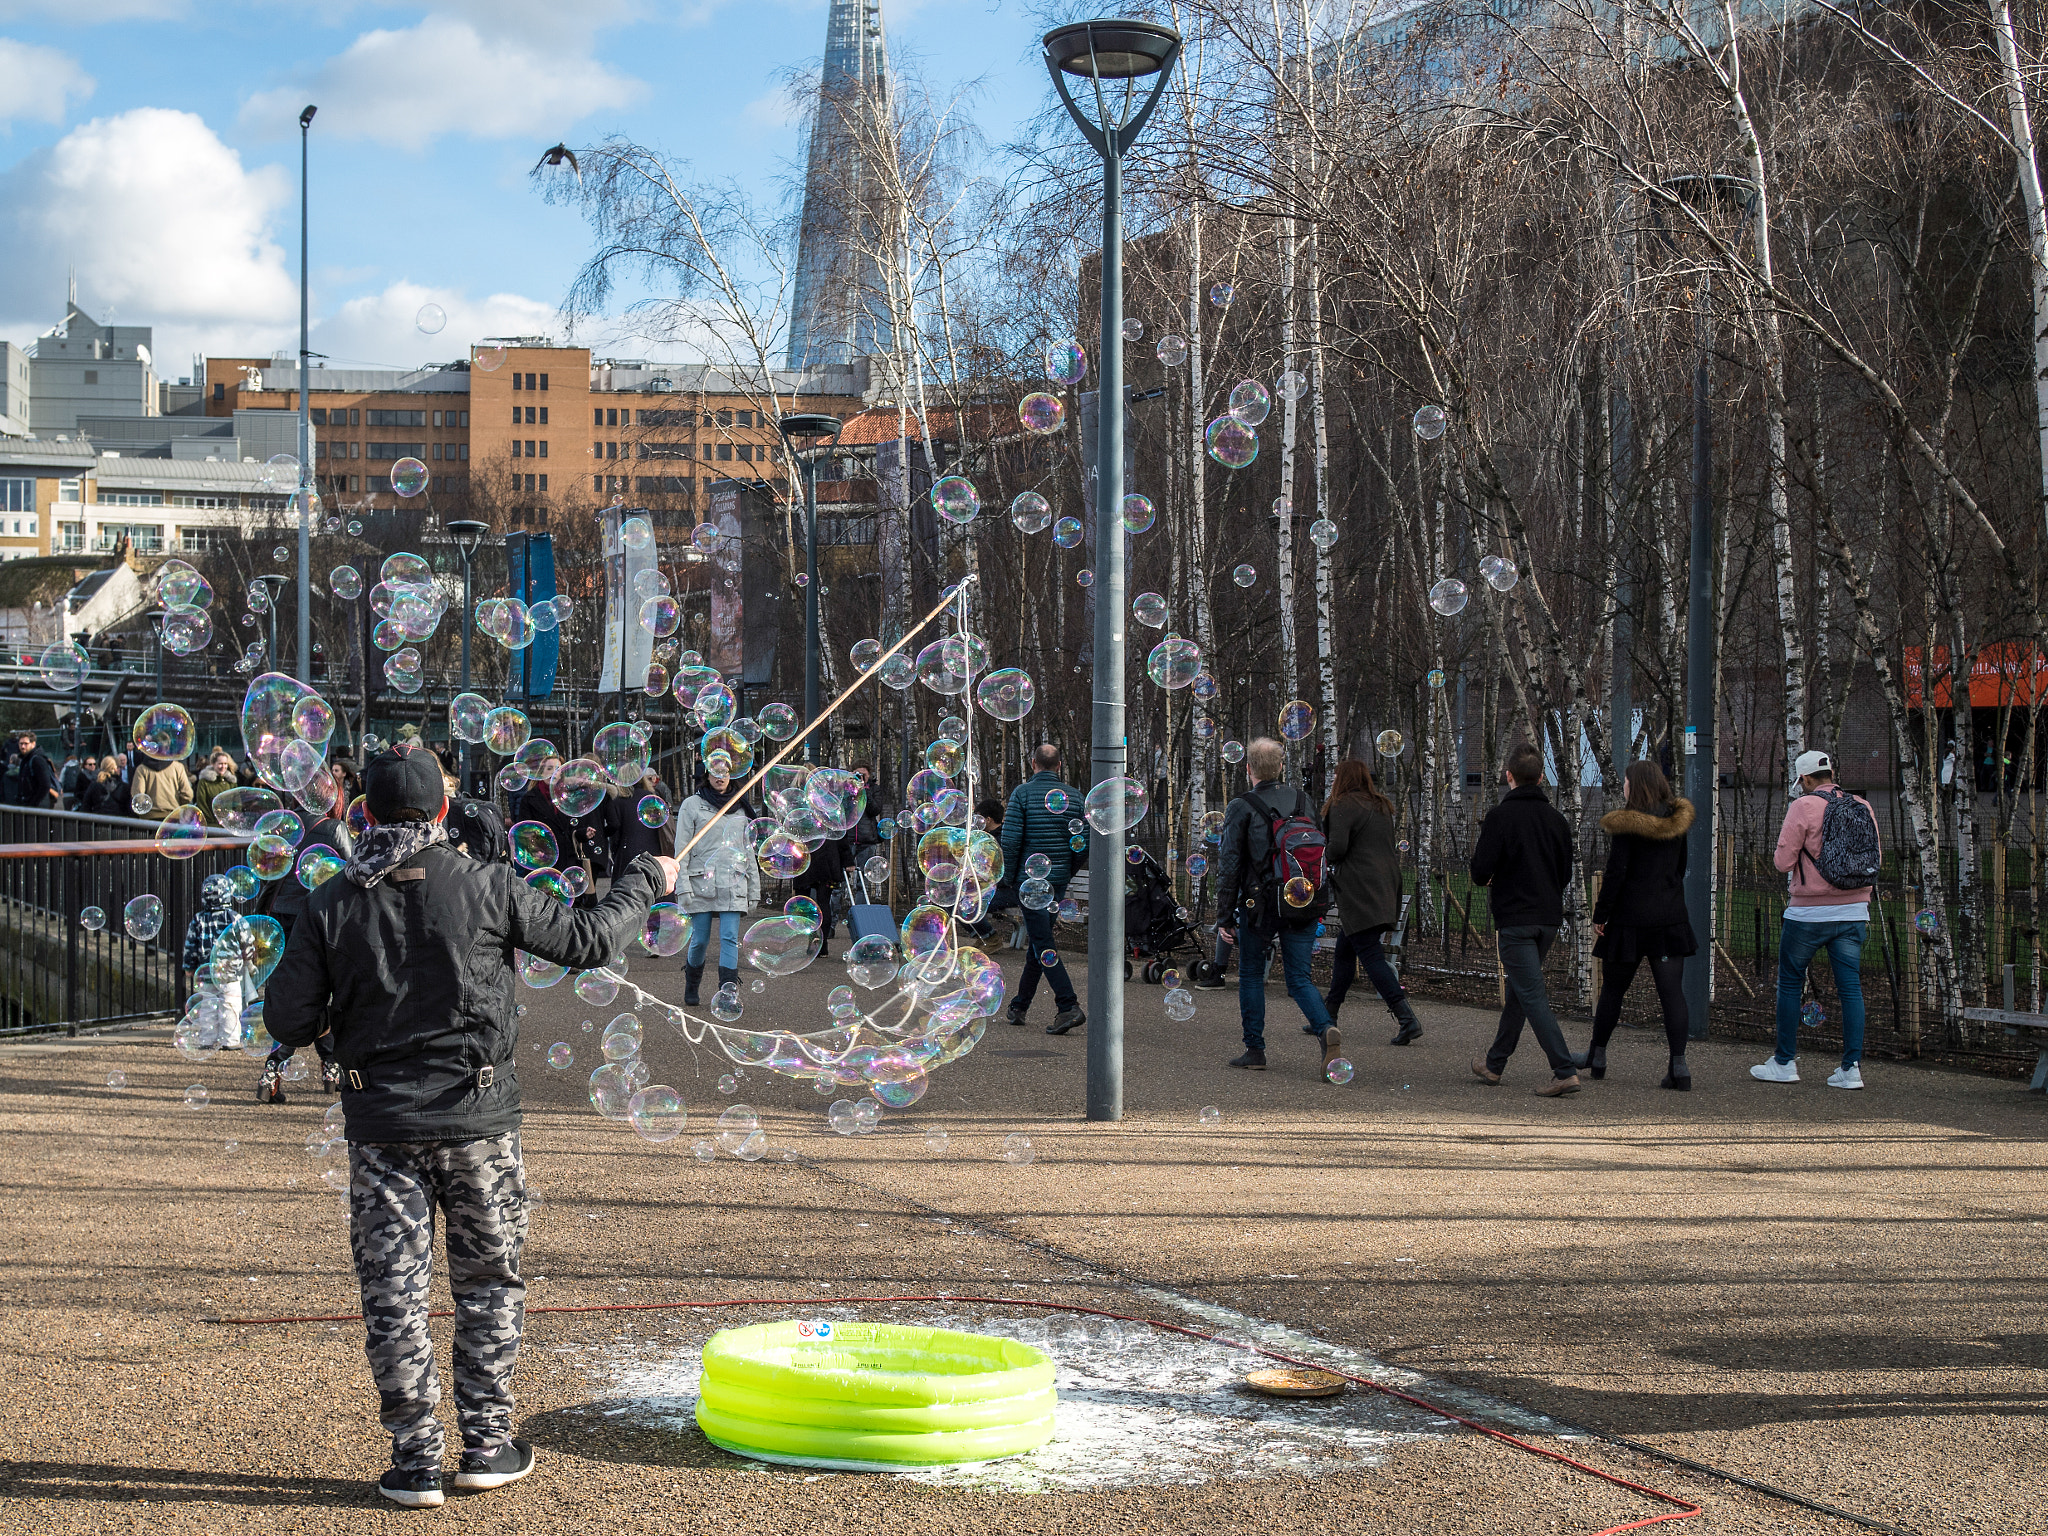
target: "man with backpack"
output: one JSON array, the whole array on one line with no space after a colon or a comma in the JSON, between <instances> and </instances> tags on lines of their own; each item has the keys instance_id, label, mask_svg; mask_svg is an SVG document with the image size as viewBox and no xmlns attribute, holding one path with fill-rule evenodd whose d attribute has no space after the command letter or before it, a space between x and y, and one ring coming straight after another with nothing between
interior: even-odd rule
<instances>
[{"instance_id":1,"label":"man with backpack","mask_svg":"<svg viewBox=\"0 0 2048 1536\"><path fill-rule=\"evenodd\" d=\"M1486 814L1469 863L1473 883L1489 888L1489 903L1507 993L1495 1039L1486 1054L1472 1062L1473 1073L1488 1085L1498 1085L1526 1021L1552 1068L1553 1080L1535 1091L1539 1096L1559 1097L1579 1091L1581 1084L1566 1041L1548 1000L1541 965L1562 923L1562 895L1574 867L1571 828L1541 789L1542 755L1526 741L1508 751L1503 775L1513 788Z\"/></svg>"},{"instance_id":2,"label":"man with backpack","mask_svg":"<svg viewBox=\"0 0 2048 1536\"><path fill-rule=\"evenodd\" d=\"M1307 1018L1307 1031L1320 1041L1324 1073L1341 1052L1341 1039L1310 976L1317 925L1329 907L1324 837L1308 796L1283 782L1284 750L1279 742L1263 737L1248 745L1244 762L1252 788L1229 802L1221 834L1218 871L1219 941L1239 945L1239 995L1245 1051L1228 1065L1245 1070L1266 1070L1264 975L1271 946L1278 943L1288 993Z\"/></svg>"},{"instance_id":3,"label":"man with backpack","mask_svg":"<svg viewBox=\"0 0 2048 1536\"><path fill-rule=\"evenodd\" d=\"M1776 1083L1797 1083L1797 1036L1806 972L1821 949L1828 951L1841 1007L1842 1065L1827 1080L1831 1088L1862 1089L1860 1061L1865 1025L1865 1007L1860 981L1860 959L1881 852L1875 816L1867 801L1835 787L1830 755L1808 750L1794 764L1800 795L1789 804L1774 852L1774 866L1788 875L1789 902L1781 929L1774 1057L1751 1068L1753 1078Z\"/></svg>"}]
</instances>

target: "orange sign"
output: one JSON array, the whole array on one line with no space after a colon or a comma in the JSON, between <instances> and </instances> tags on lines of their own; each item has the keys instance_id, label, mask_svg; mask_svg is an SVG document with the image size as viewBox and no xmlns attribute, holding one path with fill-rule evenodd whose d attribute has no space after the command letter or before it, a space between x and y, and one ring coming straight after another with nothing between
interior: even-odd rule
<instances>
[{"instance_id":1,"label":"orange sign","mask_svg":"<svg viewBox=\"0 0 2048 1536\"><path fill-rule=\"evenodd\" d=\"M1970 670L1969 697L1972 708L1994 708L2010 704L2024 705L2048 703L2048 659L2033 644L2014 642L1986 646L1978 652ZM1952 708L1953 692L1948 647L1933 647L1933 695L1935 708ZM1904 660L1908 708L1924 708L1923 648L1905 647Z\"/></svg>"}]
</instances>

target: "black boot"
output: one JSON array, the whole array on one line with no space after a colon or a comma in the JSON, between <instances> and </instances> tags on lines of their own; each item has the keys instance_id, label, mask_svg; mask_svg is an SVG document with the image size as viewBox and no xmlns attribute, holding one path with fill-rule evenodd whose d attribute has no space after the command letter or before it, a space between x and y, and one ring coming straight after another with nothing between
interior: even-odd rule
<instances>
[{"instance_id":1,"label":"black boot","mask_svg":"<svg viewBox=\"0 0 2048 1536\"><path fill-rule=\"evenodd\" d=\"M704 968L701 964L691 965L686 963L685 972L686 986L684 1004L691 1006L700 1006L699 990Z\"/></svg>"},{"instance_id":2,"label":"black boot","mask_svg":"<svg viewBox=\"0 0 2048 1536\"><path fill-rule=\"evenodd\" d=\"M1590 1047L1587 1053L1569 1053L1574 1066L1588 1069L1591 1077L1596 1080L1604 1079L1606 1067L1606 1049L1604 1045Z\"/></svg>"},{"instance_id":3,"label":"black boot","mask_svg":"<svg viewBox=\"0 0 2048 1536\"><path fill-rule=\"evenodd\" d=\"M1396 1035L1390 1043L1397 1046L1404 1046L1421 1037L1424 1031L1421 1023L1415 1014L1405 994L1387 1004L1399 1027Z\"/></svg>"},{"instance_id":4,"label":"black boot","mask_svg":"<svg viewBox=\"0 0 2048 1536\"><path fill-rule=\"evenodd\" d=\"M1661 1088L1679 1091L1691 1091L1692 1081L1686 1059L1682 1054L1670 1057L1669 1069L1660 1084Z\"/></svg>"},{"instance_id":5,"label":"black boot","mask_svg":"<svg viewBox=\"0 0 2048 1536\"><path fill-rule=\"evenodd\" d=\"M718 969L718 975L721 991L730 988L736 992L739 979L739 971L735 968L729 969L721 964Z\"/></svg>"}]
</instances>

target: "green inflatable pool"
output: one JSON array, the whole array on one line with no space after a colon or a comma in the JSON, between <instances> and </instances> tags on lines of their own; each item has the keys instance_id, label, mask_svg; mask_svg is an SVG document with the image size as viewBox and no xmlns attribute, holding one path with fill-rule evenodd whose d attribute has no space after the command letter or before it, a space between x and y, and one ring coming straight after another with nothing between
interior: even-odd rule
<instances>
[{"instance_id":1,"label":"green inflatable pool","mask_svg":"<svg viewBox=\"0 0 2048 1536\"><path fill-rule=\"evenodd\" d=\"M940 1329L869 1323L783 1321L717 1332L705 1344L696 1419L708 1438L723 1449L761 1460L853 1470L889 1470L990 1460L1022 1454L1046 1442L1054 1432L1054 1367L1044 1352L1012 1340Z\"/></svg>"}]
</instances>

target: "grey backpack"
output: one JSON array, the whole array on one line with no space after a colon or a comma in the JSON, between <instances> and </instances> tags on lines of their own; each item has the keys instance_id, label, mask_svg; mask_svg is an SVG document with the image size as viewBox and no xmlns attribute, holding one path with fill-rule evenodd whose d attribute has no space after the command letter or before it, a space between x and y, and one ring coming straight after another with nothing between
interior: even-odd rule
<instances>
[{"instance_id":1,"label":"grey backpack","mask_svg":"<svg viewBox=\"0 0 2048 1536\"><path fill-rule=\"evenodd\" d=\"M1840 890L1855 890L1875 885L1880 866L1880 849L1874 815L1864 803L1837 788L1814 791L1826 796L1819 853L1812 862L1824 881Z\"/></svg>"}]
</instances>

